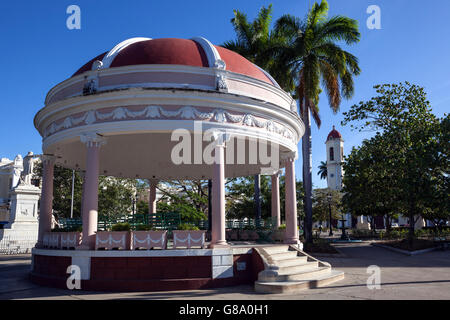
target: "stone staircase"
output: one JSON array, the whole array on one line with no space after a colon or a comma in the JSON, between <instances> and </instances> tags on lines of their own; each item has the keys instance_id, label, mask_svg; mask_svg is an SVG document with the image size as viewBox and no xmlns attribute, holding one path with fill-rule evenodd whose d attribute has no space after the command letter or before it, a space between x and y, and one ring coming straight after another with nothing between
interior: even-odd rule
<instances>
[{"instance_id":1,"label":"stone staircase","mask_svg":"<svg viewBox=\"0 0 450 320\"><path fill-rule=\"evenodd\" d=\"M262 293L295 293L303 290L322 286L344 279L344 272L332 270L331 265L325 262L320 261L310 256L294 246L284 245L262 247L254 248L260 255L264 263L265 269L258 274L258 279L255 283L255 291Z\"/></svg>"}]
</instances>

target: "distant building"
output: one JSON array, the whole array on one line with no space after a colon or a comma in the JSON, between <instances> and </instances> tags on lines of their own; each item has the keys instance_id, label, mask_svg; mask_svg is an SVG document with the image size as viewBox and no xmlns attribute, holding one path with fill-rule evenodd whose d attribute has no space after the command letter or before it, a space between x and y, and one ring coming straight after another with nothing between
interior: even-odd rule
<instances>
[{"instance_id":1,"label":"distant building","mask_svg":"<svg viewBox=\"0 0 450 320\"><path fill-rule=\"evenodd\" d=\"M343 168L344 148L344 141L340 132L335 129L334 125L332 129L328 135L325 143L326 147L327 161L326 160L327 168L327 187L332 190L340 191L343 185L342 184L344 172ZM344 214L343 217L346 221L345 220L345 225L348 229L352 227L352 218L351 214ZM336 225L336 221L334 221L335 226Z\"/></svg>"}]
</instances>

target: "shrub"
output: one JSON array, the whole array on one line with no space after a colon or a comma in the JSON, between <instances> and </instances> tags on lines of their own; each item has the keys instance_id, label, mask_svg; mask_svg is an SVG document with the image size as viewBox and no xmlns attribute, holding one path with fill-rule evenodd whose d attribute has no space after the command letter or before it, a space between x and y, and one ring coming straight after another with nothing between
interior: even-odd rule
<instances>
[{"instance_id":1,"label":"shrub","mask_svg":"<svg viewBox=\"0 0 450 320\"><path fill-rule=\"evenodd\" d=\"M200 229L199 228L193 224L185 223L183 223L178 225L177 230L191 230L195 231Z\"/></svg>"},{"instance_id":2,"label":"shrub","mask_svg":"<svg viewBox=\"0 0 450 320\"><path fill-rule=\"evenodd\" d=\"M53 232L82 232L82 226L74 227L65 228L61 228L56 226L55 228L50 231Z\"/></svg>"},{"instance_id":3,"label":"shrub","mask_svg":"<svg viewBox=\"0 0 450 320\"><path fill-rule=\"evenodd\" d=\"M137 225L135 229L137 231L154 231L157 229L155 228L150 224L147 225Z\"/></svg>"},{"instance_id":4,"label":"shrub","mask_svg":"<svg viewBox=\"0 0 450 320\"><path fill-rule=\"evenodd\" d=\"M112 227L112 231L130 231L131 229L131 227L129 223L127 222L123 223L118 223L113 225Z\"/></svg>"},{"instance_id":5,"label":"shrub","mask_svg":"<svg viewBox=\"0 0 450 320\"><path fill-rule=\"evenodd\" d=\"M278 230L285 230L286 228L286 224L281 224L278 228Z\"/></svg>"}]
</instances>

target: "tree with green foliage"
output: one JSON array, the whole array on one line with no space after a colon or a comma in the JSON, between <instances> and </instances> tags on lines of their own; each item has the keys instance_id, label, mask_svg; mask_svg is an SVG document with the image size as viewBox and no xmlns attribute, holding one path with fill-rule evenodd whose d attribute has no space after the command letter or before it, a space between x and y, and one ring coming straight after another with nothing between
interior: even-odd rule
<instances>
[{"instance_id":1,"label":"tree with green foliage","mask_svg":"<svg viewBox=\"0 0 450 320\"><path fill-rule=\"evenodd\" d=\"M378 95L370 100L353 106L344 115L343 126L351 122L351 127L360 131L365 130L378 130L377 135L371 140L371 144L380 143L380 155L375 162L380 162L381 169L385 169L389 178L384 183L380 182L377 189L390 189L390 196L395 197L395 206L399 212L404 212L409 218L409 238L413 240L415 223L419 216L426 216L427 212L436 211L436 199L444 199L448 189L449 164L448 157L448 128L448 114L442 119L438 119L433 113L425 92L422 87L405 82L398 84L387 84L375 86ZM373 157L373 152L368 152L361 158ZM365 197L374 197L374 194L367 193ZM352 187L346 184L347 191Z\"/></svg>"},{"instance_id":2,"label":"tree with green foliage","mask_svg":"<svg viewBox=\"0 0 450 320\"><path fill-rule=\"evenodd\" d=\"M267 71L278 83L285 91L292 92L295 87L294 79L290 73L290 66L283 63L283 61L275 57L275 53L276 49L281 47L284 39L271 29L270 31L270 26L272 18L272 4L267 7L262 7L253 22L249 22L246 14L238 10L234 10L234 16L231 20L236 36L236 40L232 40L225 42L222 46L230 50L237 52L261 68Z\"/></svg>"},{"instance_id":3,"label":"tree with green foliage","mask_svg":"<svg viewBox=\"0 0 450 320\"><path fill-rule=\"evenodd\" d=\"M227 188L227 218L233 219L254 218L254 209L255 205L253 196L254 192L254 176L230 179ZM263 220L271 217L271 199L272 189L269 176L261 175L261 216ZM302 181L296 181L297 205L297 212L299 219L304 218L304 215L302 201L304 195ZM280 214L282 221L285 216L285 181L284 176L280 176Z\"/></svg>"},{"instance_id":4,"label":"tree with green foliage","mask_svg":"<svg viewBox=\"0 0 450 320\"><path fill-rule=\"evenodd\" d=\"M99 216L102 216L114 218L132 213L133 196L135 192L136 181L133 179L127 179L99 176L99 196L98 200L99 208L98 207ZM55 165L54 171L53 192L53 213L57 219L66 218L70 218L72 194L72 169L65 168L61 166ZM73 218L81 219L81 210L83 186L83 178L80 172L75 170L73 212ZM35 166L35 174L37 178L41 179L42 175L42 164L40 163Z\"/></svg>"},{"instance_id":5,"label":"tree with green foliage","mask_svg":"<svg viewBox=\"0 0 450 320\"><path fill-rule=\"evenodd\" d=\"M157 204L157 212L175 212L179 213L183 222L196 222L207 219L208 211L208 191L207 180L171 180L163 182L158 185L158 189L162 192L163 196Z\"/></svg>"},{"instance_id":6,"label":"tree with green foliage","mask_svg":"<svg viewBox=\"0 0 450 320\"><path fill-rule=\"evenodd\" d=\"M255 193L254 176L249 176L247 177L237 178L231 179L227 186L226 205L227 218L236 219L248 218L253 219L255 218L255 208L256 206L254 196ZM270 177L262 175L260 177L260 192L261 214L261 219L266 219L271 216L271 198Z\"/></svg>"},{"instance_id":7,"label":"tree with green foliage","mask_svg":"<svg viewBox=\"0 0 450 320\"><path fill-rule=\"evenodd\" d=\"M338 190L334 190L327 188L321 189L315 189L313 192L313 220L321 222L322 221L329 221L330 211L331 207L331 215L332 219L340 219L342 212L341 208L341 204L342 194ZM331 201L330 203L327 196L331 196Z\"/></svg>"},{"instance_id":8,"label":"tree with green foliage","mask_svg":"<svg viewBox=\"0 0 450 320\"><path fill-rule=\"evenodd\" d=\"M133 205L136 200L135 198L136 190L136 179L130 179L122 178L99 176L98 212L99 217L106 217L109 219L115 219L129 215L133 212Z\"/></svg>"},{"instance_id":9,"label":"tree with green foliage","mask_svg":"<svg viewBox=\"0 0 450 320\"><path fill-rule=\"evenodd\" d=\"M277 47L276 56L280 63L290 66L291 74L296 82L296 91L300 109L300 114L305 126L305 133L302 139L303 169L303 182L305 190L305 236L307 242L312 242L312 216L311 135L310 113L319 128L321 124L319 112L319 94L324 90L328 97L330 108L336 113L339 109L342 98L348 99L352 97L354 92L353 78L361 73L358 64L358 60L355 56L341 48L337 43L344 42L347 46L359 42L360 38L357 21L344 16L335 16L328 18L328 4L326 0L322 0L320 4L314 3L305 20L301 20L291 15L284 15L275 22L275 34L285 39L283 46Z\"/></svg>"},{"instance_id":10,"label":"tree with green foliage","mask_svg":"<svg viewBox=\"0 0 450 320\"><path fill-rule=\"evenodd\" d=\"M398 217L398 213L403 212L398 197L397 185L390 183L396 176L396 168L392 166L391 155L388 155L389 149L389 141L385 139L382 135L377 134L373 139L363 141L362 145L357 148L354 147L344 162L343 167L345 174L343 178L343 191L344 195L342 199L344 210L355 216L365 215L369 220L373 230L375 230L374 225L375 218L379 216L384 216L386 227L389 231L393 220Z\"/></svg>"}]
</instances>

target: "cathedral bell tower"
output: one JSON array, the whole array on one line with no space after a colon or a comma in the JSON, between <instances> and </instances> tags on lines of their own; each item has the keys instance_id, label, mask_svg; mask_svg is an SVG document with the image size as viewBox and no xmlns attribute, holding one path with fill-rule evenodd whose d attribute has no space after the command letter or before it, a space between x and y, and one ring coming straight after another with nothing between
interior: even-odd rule
<instances>
[{"instance_id":1,"label":"cathedral bell tower","mask_svg":"<svg viewBox=\"0 0 450 320\"><path fill-rule=\"evenodd\" d=\"M335 128L333 125L333 130L328 134L326 142L327 156L327 184L328 188L335 190L341 190L342 188L343 168L342 170L343 154L343 149L344 141L341 135Z\"/></svg>"}]
</instances>

